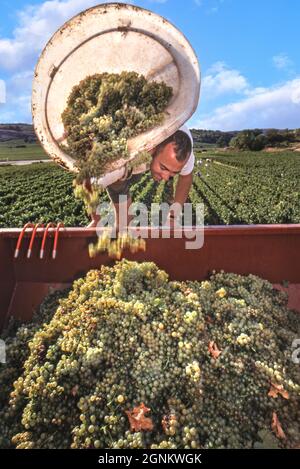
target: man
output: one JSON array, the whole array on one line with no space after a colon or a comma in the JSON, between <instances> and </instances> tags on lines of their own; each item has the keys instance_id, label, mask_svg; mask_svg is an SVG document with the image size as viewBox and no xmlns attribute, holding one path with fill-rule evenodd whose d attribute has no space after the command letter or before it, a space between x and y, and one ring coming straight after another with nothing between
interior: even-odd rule
<instances>
[{"instance_id":1,"label":"man","mask_svg":"<svg viewBox=\"0 0 300 469\"><path fill-rule=\"evenodd\" d=\"M118 180L108 185L106 175L98 180L99 184L106 188L111 200L114 204L116 219L116 225L119 226L119 215L120 211L119 196L123 195L127 196L126 207L127 213L132 201L130 194L130 186L138 181L144 172L150 169L152 177L155 181L168 180L178 174L179 175L173 202L178 202L182 207L188 196L192 183L193 178L192 174L195 159L193 151L193 139L191 133L185 125L151 151L152 160L149 166L145 164L133 169L128 175L126 168L122 168L119 174L120 176ZM92 221L87 227L95 227L101 218L98 214L92 213ZM172 227L174 222L175 214L173 210L170 210L168 216L169 222ZM86 181L85 184L89 191L91 187L90 181ZM97 182L97 179L92 178L92 183Z\"/></svg>"}]
</instances>

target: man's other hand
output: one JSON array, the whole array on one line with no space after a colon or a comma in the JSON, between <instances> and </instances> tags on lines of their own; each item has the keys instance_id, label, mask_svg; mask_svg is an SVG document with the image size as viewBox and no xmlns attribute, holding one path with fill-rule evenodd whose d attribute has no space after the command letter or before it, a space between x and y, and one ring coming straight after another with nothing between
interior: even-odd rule
<instances>
[{"instance_id":1,"label":"man's other hand","mask_svg":"<svg viewBox=\"0 0 300 469\"><path fill-rule=\"evenodd\" d=\"M98 222L99 224L100 219L100 215L94 214L91 215L92 221L84 228L92 228L97 227Z\"/></svg>"}]
</instances>

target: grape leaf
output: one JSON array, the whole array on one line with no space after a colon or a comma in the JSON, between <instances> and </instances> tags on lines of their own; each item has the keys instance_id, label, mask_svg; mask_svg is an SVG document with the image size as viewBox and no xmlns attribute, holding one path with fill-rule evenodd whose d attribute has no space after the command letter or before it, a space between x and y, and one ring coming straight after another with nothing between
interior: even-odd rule
<instances>
[{"instance_id":1,"label":"grape leaf","mask_svg":"<svg viewBox=\"0 0 300 469\"><path fill-rule=\"evenodd\" d=\"M215 342L214 341L210 341L208 347L208 349L210 353L214 359L217 359L221 353L221 352L218 348Z\"/></svg>"},{"instance_id":2,"label":"grape leaf","mask_svg":"<svg viewBox=\"0 0 300 469\"><path fill-rule=\"evenodd\" d=\"M273 431L278 438L285 439L286 437L278 418L276 412L273 412L272 417L272 422L271 427Z\"/></svg>"},{"instance_id":3,"label":"grape leaf","mask_svg":"<svg viewBox=\"0 0 300 469\"><path fill-rule=\"evenodd\" d=\"M288 399L289 399L289 395L288 391L284 390L283 386L271 382L271 387L267 396L277 398L278 394L280 394L283 398Z\"/></svg>"},{"instance_id":4,"label":"grape leaf","mask_svg":"<svg viewBox=\"0 0 300 469\"><path fill-rule=\"evenodd\" d=\"M128 417L131 431L136 431L147 430L151 431L153 428L153 423L150 417L145 417L145 414L149 412L150 408L147 407L142 403L131 411L125 411Z\"/></svg>"}]
</instances>

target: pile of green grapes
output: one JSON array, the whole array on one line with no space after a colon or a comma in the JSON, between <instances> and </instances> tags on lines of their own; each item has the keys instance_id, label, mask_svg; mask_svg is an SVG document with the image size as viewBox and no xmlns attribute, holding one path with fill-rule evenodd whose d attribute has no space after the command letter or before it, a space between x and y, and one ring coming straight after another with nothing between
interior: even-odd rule
<instances>
[{"instance_id":1,"label":"pile of green grapes","mask_svg":"<svg viewBox=\"0 0 300 469\"><path fill-rule=\"evenodd\" d=\"M47 296L31 322L6 332L7 364L0 364L0 448L39 448L251 448L266 445L282 448L293 448L300 444L300 385L299 366L291 360L293 340L299 336L299 315L286 308L286 294L273 289L270 283L253 275L244 276L216 272L206 281L170 281L167 274L151 262L140 263L123 260L111 266L102 266L100 270L92 270L83 278L77 279L69 290Z\"/></svg>"},{"instance_id":2,"label":"pile of green grapes","mask_svg":"<svg viewBox=\"0 0 300 469\"><path fill-rule=\"evenodd\" d=\"M77 182L82 183L85 178L101 176L106 172L112 162L121 158L128 159L129 155L127 147L127 140L162 123L165 116L164 112L172 96L172 89L163 82L147 81L145 77L134 72L124 71L120 74L112 73L95 74L87 77L72 89L62 116L67 142L67 147L63 147L67 153L75 159L79 171ZM135 159L135 163L139 164L151 157L148 153L142 152Z\"/></svg>"}]
</instances>

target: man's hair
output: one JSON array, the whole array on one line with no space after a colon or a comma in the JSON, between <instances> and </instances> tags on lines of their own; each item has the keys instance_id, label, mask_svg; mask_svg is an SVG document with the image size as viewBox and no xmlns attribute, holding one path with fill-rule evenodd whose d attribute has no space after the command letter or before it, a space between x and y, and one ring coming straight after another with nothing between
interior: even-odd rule
<instances>
[{"instance_id":1,"label":"man's hair","mask_svg":"<svg viewBox=\"0 0 300 469\"><path fill-rule=\"evenodd\" d=\"M154 157L169 143L174 143L176 157L177 161L183 162L190 154L192 150L191 140L187 133L179 130L165 140L163 142L156 146L154 153Z\"/></svg>"}]
</instances>

